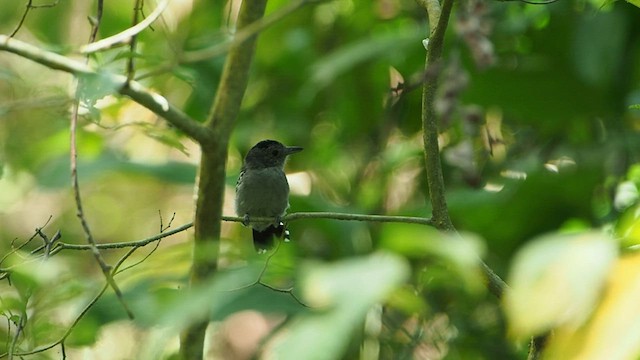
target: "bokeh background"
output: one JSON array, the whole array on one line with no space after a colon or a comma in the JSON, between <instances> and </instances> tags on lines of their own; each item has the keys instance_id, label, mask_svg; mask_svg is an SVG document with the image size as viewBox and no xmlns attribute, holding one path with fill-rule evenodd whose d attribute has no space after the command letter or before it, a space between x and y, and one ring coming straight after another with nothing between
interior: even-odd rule
<instances>
[{"instance_id":1,"label":"bokeh background","mask_svg":"<svg viewBox=\"0 0 640 360\"><path fill-rule=\"evenodd\" d=\"M456 4L447 34L437 105L447 198L454 226L472 236L485 261L505 278L516 253L532 239L546 233L604 228L618 240L616 247L627 250L640 242L638 195L640 170L640 8L623 1L560 0L542 6L516 2L462 0ZM234 185L245 153L257 141L268 138L306 148L287 162L292 191L290 211L332 211L349 213L429 216L430 208L423 164L421 125L421 82L424 76L425 49L422 42L428 32L427 14L412 0L345 1L310 2L265 30L260 36L250 81L230 146L224 214L233 215ZM200 152L197 146L157 116L125 98L108 95L82 110L79 137L79 177L86 215L98 242L135 241L157 233L172 220L173 227L190 222L194 209L194 184ZM50 235L60 229L64 243L86 243L76 212L69 176L69 119L75 83L72 77L4 52L0 56L0 256L31 237L40 226ZM159 21L139 36L135 71L141 82L203 122L213 101L225 56L196 61L187 60L197 51L225 41L230 36L236 4L173 0ZM411 309L395 319L402 325L413 311L433 318L425 329L431 340L419 346L391 330L382 354L407 354L416 358L519 358L527 349L509 338L499 302L489 294L456 278L447 259L437 257L428 276L429 291L399 308ZM290 270L299 260L336 261L389 248L414 261L402 244L422 232L407 226L315 220L291 222L292 243L282 248L281 266ZM40 279L32 310L46 320L29 338L35 345L56 337L56 332L101 284L102 276L89 252L64 251L54 257L50 276ZM67 1L32 9L14 37L77 59L77 49L88 40L96 2ZM178 288L185 286L190 262L190 231L164 239L156 253L145 259L151 248L142 249L131 259L146 260L118 280L131 296L162 284ZM87 350L113 359L94 343L109 326L115 334L130 330L115 300L105 295L74 332L77 355ZM224 223L221 263L231 266L245 263L251 252L250 231L235 223ZM106 2L99 37L108 37L130 26L133 3L120 0ZM7 1L0 3L0 34L10 34L17 28L27 1ZM124 74L128 47L101 52L90 59L96 67ZM269 1L267 15L287 5L289 1ZM116 261L125 251L104 252L108 262ZM278 316L262 321L267 329L280 322ZM358 354L353 342L344 358ZM4 306L4 316L10 322L10 307ZM156 6L145 1L147 14ZM37 236L27 249L40 245Z\"/></svg>"}]
</instances>

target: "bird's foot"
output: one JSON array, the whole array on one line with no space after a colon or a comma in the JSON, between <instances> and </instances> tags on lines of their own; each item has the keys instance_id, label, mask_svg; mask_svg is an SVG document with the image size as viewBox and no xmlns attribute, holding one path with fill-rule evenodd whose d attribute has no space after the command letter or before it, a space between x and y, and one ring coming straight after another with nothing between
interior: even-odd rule
<instances>
[{"instance_id":1,"label":"bird's foot","mask_svg":"<svg viewBox=\"0 0 640 360\"><path fill-rule=\"evenodd\" d=\"M249 214L245 214L243 217L242 223L244 226L248 226L250 225L250 221Z\"/></svg>"}]
</instances>

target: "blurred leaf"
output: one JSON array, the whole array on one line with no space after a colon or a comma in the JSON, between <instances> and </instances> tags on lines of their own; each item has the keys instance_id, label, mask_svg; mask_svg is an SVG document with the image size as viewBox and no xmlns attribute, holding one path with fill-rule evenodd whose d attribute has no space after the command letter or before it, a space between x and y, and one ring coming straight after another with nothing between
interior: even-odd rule
<instances>
[{"instance_id":1,"label":"blurred leaf","mask_svg":"<svg viewBox=\"0 0 640 360\"><path fill-rule=\"evenodd\" d=\"M172 183L182 183L193 184L196 174L196 169L194 165L186 163L170 161L164 164L150 164L131 162L121 158L111 152L106 151L97 158L93 159L81 159L79 162L79 171L84 181L94 180L102 176L115 172L127 173L128 174L149 176L156 179ZM41 186L54 188L65 187L69 185L69 160L66 156L52 160L40 169L37 177Z\"/></svg>"},{"instance_id":2,"label":"blurred leaf","mask_svg":"<svg viewBox=\"0 0 640 360\"><path fill-rule=\"evenodd\" d=\"M579 328L567 325L561 327L555 330L545 353L545 359L575 359L588 360L611 359L640 359L640 284L639 278L640 270L640 253L621 258L617 261L608 276L607 286L603 292L604 296L589 322Z\"/></svg>"},{"instance_id":3,"label":"blurred leaf","mask_svg":"<svg viewBox=\"0 0 640 360\"><path fill-rule=\"evenodd\" d=\"M622 52L626 45L629 22L623 11L600 12L597 16L581 18L575 32L576 38L573 44L573 51L575 68L583 81L593 85L605 85L616 79L610 75L615 68L620 68L623 57L617 56ZM607 51L600 51L606 45Z\"/></svg>"},{"instance_id":4,"label":"blurred leaf","mask_svg":"<svg viewBox=\"0 0 640 360\"><path fill-rule=\"evenodd\" d=\"M630 247L640 245L640 204L627 209L620 217L616 225L616 234L620 239L623 247Z\"/></svg>"},{"instance_id":5,"label":"blurred leaf","mask_svg":"<svg viewBox=\"0 0 640 360\"><path fill-rule=\"evenodd\" d=\"M10 257L6 259L7 263L12 269L11 274L12 285L20 291L21 295L31 296L34 291L48 285L56 284L64 272L68 271L68 264L62 258L52 257L46 260L32 256L19 250Z\"/></svg>"},{"instance_id":6,"label":"blurred leaf","mask_svg":"<svg viewBox=\"0 0 640 360\"><path fill-rule=\"evenodd\" d=\"M86 107L91 110L98 100L106 96L114 93L117 89L117 84L112 81L111 77L101 73L95 73L97 74L83 75L79 75L79 95Z\"/></svg>"},{"instance_id":7,"label":"blurred leaf","mask_svg":"<svg viewBox=\"0 0 640 360\"><path fill-rule=\"evenodd\" d=\"M17 297L12 295L3 295L0 302L0 314L13 313L18 312L22 312L26 309L26 305L24 301Z\"/></svg>"},{"instance_id":8,"label":"blurred leaf","mask_svg":"<svg viewBox=\"0 0 640 360\"><path fill-rule=\"evenodd\" d=\"M636 7L640 7L640 0L627 0L627 2L628 2L636 6Z\"/></svg>"},{"instance_id":9,"label":"blurred leaf","mask_svg":"<svg viewBox=\"0 0 640 360\"><path fill-rule=\"evenodd\" d=\"M552 234L541 237L528 244L515 255L507 283L511 286L504 299L505 312L508 319L511 332L516 338L524 338L542 333L557 326L579 326L587 319L599 299L611 266L615 260L617 253L617 243L598 231L572 234Z\"/></svg>"},{"instance_id":10,"label":"blurred leaf","mask_svg":"<svg viewBox=\"0 0 640 360\"><path fill-rule=\"evenodd\" d=\"M452 269L458 274L468 289L478 291L484 288L480 270L480 261L486 250L484 242L479 238L471 234L449 235L432 228L421 225L403 224L385 224L381 236L381 247L394 251L410 258L423 259L429 257L435 257L444 261L451 267L446 277L450 278Z\"/></svg>"},{"instance_id":11,"label":"blurred leaf","mask_svg":"<svg viewBox=\"0 0 640 360\"><path fill-rule=\"evenodd\" d=\"M346 72L355 67L362 62L374 59L379 59L386 56L392 55L410 46L422 47L421 41L424 37L423 30L416 26L410 26L399 29L392 33L374 34L359 41L344 46L316 61L313 66L311 80L314 87L321 88L327 85Z\"/></svg>"},{"instance_id":12,"label":"blurred leaf","mask_svg":"<svg viewBox=\"0 0 640 360\"><path fill-rule=\"evenodd\" d=\"M554 231L569 220L578 219L587 219L591 224L592 214L592 198L594 190L600 180L600 170L585 163L574 170L570 169L555 174L538 168L528 172L525 180L500 179L504 186L499 192L491 192L483 190L472 190L460 188L450 191L449 200L451 218L459 228L478 233L490 241L491 250L502 257L510 258L515 250L524 240L542 233ZM539 216L544 213L548 216Z\"/></svg>"},{"instance_id":13,"label":"blurred leaf","mask_svg":"<svg viewBox=\"0 0 640 360\"><path fill-rule=\"evenodd\" d=\"M218 82L220 77L224 58L219 57L208 61L184 65L172 70L173 74L188 82L193 89L185 103L184 110L188 115L194 119L206 119L216 93L217 87L211 85Z\"/></svg>"},{"instance_id":14,"label":"blurred leaf","mask_svg":"<svg viewBox=\"0 0 640 360\"><path fill-rule=\"evenodd\" d=\"M74 327L68 338L65 341L65 345L78 347L83 346L87 346L95 343L98 337L99 330L105 324L97 318L93 316L84 316Z\"/></svg>"},{"instance_id":15,"label":"blurred leaf","mask_svg":"<svg viewBox=\"0 0 640 360\"><path fill-rule=\"evenodd\" d=\"M366 257L354 258L331 264L308 265L303 272L303 288L304 298L312 308L310 312L302 314L295 318L267 344L264 357L272 359L310 359L315 360L340 358L348 344L352 333L358 325L362 323L367 312L373 305L382 301L407 278L409 271L407 264L402 258L386 253L376 253Z\"/></svg>"},{"instance_id":16,"label":"blurred leaf","mask_svg":"<svg viewBox=\"0 0 640 360\"><path fill-rule=\"evenodd\" d=\"M162 128L155 126L150 126L148 127L144 127L144 131L146 135L166 145L179 151L188 156L190 156L186 148L183 144L184 137L172 129L168 129Z\"/></svg>"},{"instance_id":17,"label":"blurred leaf","mask_svg":"<svg viewBox=\"0 0 640 360\"><path fill-rule=\"evenodd\" d=\"M255 283L261 274L264 263L260 262L240 268L221 271L210 281L198 287L185 291L179 291L161 286L156 288L157 281L140 283L128 293L128 297L132 298L134 303L133 307L139 322L145 325L161 325L170 326L174 331L179 331L193 322L210 316L214 319L221 320L231 314L241 310L251 309L267 313L294 313L303 309L302 305L296 302L289 294L276 291Z\"/></svg>"},{"instance_id":18,"label":"blurred leaf","mask_svg":"<svg viewBox=\"0 0 640 360\"><path fill-rule=\"evenodd\" d=\"M388 301L389 304L392 308L401 310L408 315L422 313L427 309L427 305L424 300L416 293L415 288L406 287L400 288L393 292Z\"/></svg>"}]
</instances>

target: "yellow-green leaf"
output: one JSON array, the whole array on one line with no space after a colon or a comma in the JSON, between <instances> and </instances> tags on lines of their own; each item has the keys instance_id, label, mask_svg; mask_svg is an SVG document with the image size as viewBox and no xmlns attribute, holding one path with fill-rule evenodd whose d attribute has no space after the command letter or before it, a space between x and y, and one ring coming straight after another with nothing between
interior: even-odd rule
<instances>
[{"instance_id":1,"label":"yellow-green leaf","mask_svg":"<svg viewBox=\"0 0 640 360\"><path fill-rule=\"evenodd\" d=\"M541 333L561 325L579 327L589 316L597 303L611 267L617 255L617 243L604 234L592 232L573 234L556 234L544 236L528 244L516 255L510 273L508 282L512 287L505 295L504 304L512 335L518 338L524 338Z\"/></svg>"}]
</instances>

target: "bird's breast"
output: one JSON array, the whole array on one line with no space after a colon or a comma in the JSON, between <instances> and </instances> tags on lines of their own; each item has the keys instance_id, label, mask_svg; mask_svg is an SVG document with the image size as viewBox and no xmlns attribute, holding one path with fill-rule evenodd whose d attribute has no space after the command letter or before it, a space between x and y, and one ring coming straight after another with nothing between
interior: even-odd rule
<instances>
[{"instance_id":1,"label":"bird's breast","mask_svg":"<svg viewBox=\"0 0 640 360\"><path fill-rule=\"evenodd\" d=\"M236 203L236 211L239 216L243 216L247 214L251 217L274 217L284 215L288 205L289 186L284 172L278 168L267 168L265 169L251 169L247 170L242 174L237 186Z\"/></svg>"}]
</instances>

